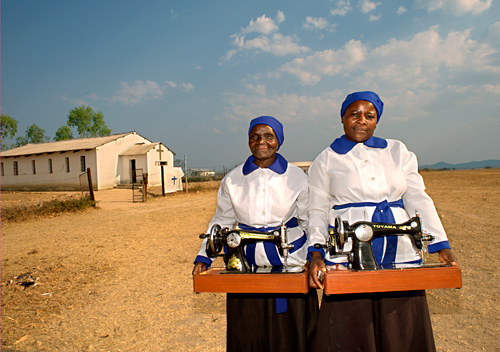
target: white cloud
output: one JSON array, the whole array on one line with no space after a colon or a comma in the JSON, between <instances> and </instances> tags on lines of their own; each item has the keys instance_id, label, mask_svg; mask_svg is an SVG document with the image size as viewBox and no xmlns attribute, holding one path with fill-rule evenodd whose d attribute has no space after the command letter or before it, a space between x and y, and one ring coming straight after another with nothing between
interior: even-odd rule
<instances>
[{"instance_id":1,"label":"white cloud","mask_svg":"<svg viewBox=\"0 0 500 352\"><path fill-rule=\"evenodd\" d=\"M285 17L284 12L279 10L277 13L276 22L279 23L283 23L285 21Z\"/></svg>"},{"instance_id":2,"label":"white cloud","mask_svg":"<svg viewBox=\"0 0 500 352\"><path fill-rule=\"evenodd\" d=\"M483 12L487 10L491 7L492 0L416 0L415 4L417 8L424 9L430 12L441 10L452 13L456 15L464 15L470 13L475 15Z\"/></svg>"},{"instance_id":3,"label":"white cloud","mask_svg":"<svg viewBox=\"0 0 500 352\"><path fill-rule=\"evenodd\" d=\"M248 89L258 95L262 96L266 95L266 86L264 85L259 85L261 84L256 85L250 84L248 84L246 85Z\"/></svg>"},{"instance_id":4,"label":"white cloud","mask_svg":"<svg viewBox=\"0 0 500 352\"><path fill-rule=\"evenodd\" d=\"M232 49L230 50L228 50L224 56L220 58L219 63L219 65L221 65L225 62L227 62L231 60L238 52L238 50Z\"/></svg>"},{"instance_id":5,"label":"white cloud","mask_svg":"<svg viewBox=\"0 0 500 352\"><path fill-rule=\"evenodd\" d=\"M369 16L369 21L372 22L380 20L382 16L381 14L377 15L371 14Z\"/></svg>"},{"instance_id":6,"label":"white cloud","mask_svg":"<svg viewBox=\"0 0 500 352\"><path fill-rule=\"evenodd\" d=\"M310 16L307 16L304 25L303 23L303 28L308 30L319 29L324 29L328 27L329 25L328 21L324 18L320 17L318 18L314 18Z\"/></svg>"},{"instance_id":7,"label":"white cloud","mask_svg":"<svg viewBox=\"0 0 500 352\"><path fill-rule=\"evenodd\" d=\"M281 72L286 72L296 76L304 84L314 85L319 82L324 75L331 76L354 70L358 64L365 60L367 52L367 47L359 41L354 40L350 40L342 49L338 50L329 49L315 53L305 58L298 58L282 66L278 71Z\"/></svg>"},{"instance_id":8,"label":"white cloud","mask_svg":"<svg viewBox=\"0 0 500 352\"><path fill-rule=\"evenodd\" d=\"M360 72L354 81L365 86L370 85L381 85L402 87L406 89L429 88L441 86L443 81L442 75L446 75L445 79L457 79L461 75L467 76L469 80L474 78L478 72L483 72L489 75L500 74L500 68L493 65L491 56L498 52L486 43L478 43L470 38L470 30L449 32L446 36L441 37L436 26L426 31L418 33L409 40L401 40L391 39L385 44L371 50L363 42L351 40L342 48L337 50L333 49L316 52L304 58L298 58L282 66L277 72L282 74L286 72L297 77L302 84L315 85L325 76L348 75Z\"/></svg>"},{"instance_id":9,"label":"white cloud","mask_svg":"<svg viewBox=\"0 0 500 352\"><path fill-rule=\"evenodd\" d=\"M255 32L264 34L268 35L278 30L279 28L272 19L268 17L265 14L260 17L258 17L255 21L252 19L247 27L241 29L241 34L246 34ZM284 15L281 16L284 18Z\"/></svg>"},{"instance_id":10,"label":"white cloud","mask_svg":"<svg viewBox=\"0 0 500 352\"><path fill-rule=\"evenodd\" d=\"M349 0L340 0L338 1L337 2L337 6L335 9L331 9L329 13L333 16L345 16L348 12L352 11L352 8Z\"/></svg>"},{"instance_id":11,"label":"white cloud","mask_svg":"<svg viewBox=\"0 0 500 352\"><path fill-rule=\"evenodd\" d=\"M337 116L340 121L339 113L341 100L345 97L343 91L330 91L317 96L311 95L287 94L263 95L250 95L231 93L227 93L224 98L227 108L224 120L231 124L237 123L240 121L247 121L255 116L264 115L270 115L275 117L283 123L297 123L301 121L322 121L338 125L337 120L332 119L332 116ZM327 134L332 133L328 129Z\"/></svg>"},{"instance_id":12,"label":"white cloud","mask_svg":"<svg viewBox=\"0 0 500 352\"><path fill-rule=\"evenodd\" d=\"M182 91L187 92L185 93L190 93L194 90L194 86L190 83L182 83L178 84L172 81L165 81L166 84L172 88L178 88Z\"/></svg>"},{"instance_id":13,"label":"white cloud","mask_svg":"<svg viewBox=\"0 0 500 352\"><path fill-rule=\"evenodd\" d=\"M121 88L108 100L111 102L118 102L122 103L126 105L134 105L139 103L147 99L159 99L164 93L163 88L160 87L156 82L147 80L148 81L144 81L136 80L132 83L120 82Z\"/></svg>"},{"instance_id":14,"label":"white cloud","mask_svg":"<svg viewBox=\"0 0 500 352\"><path fill-rule=\"evenodd\" d=\"M381 4L380 2L373 2L369 0L360 0L358 4L359 7L362 13L369 13L375 10L377 6Z\"/></svg>"},{"instance_id":15,"label":"white cloud","mask_svg":"<svg viewBox=\"0 0 500 352\"><path fill-rule=\"evenodd\" d=\"M219 65L229 61L239 52L243 50L251 50L259 52L269 53L276 56L282 56L290 54L298 54L307 52L309 49L298 44L296 36L286 36L280 33L276 33L279 28L273 20L265 15L263 15L255 20L252 19L247 27L242 28L240 32L231 35L232 40L231 44L237 48L228 50L224 56L220 58ZM283 11L278 11L276 19L276 22L281 23L286 20ZM252 36L250 35L255 33L259 34Z\"/></svg>"},{"instance_id":16,"label":"white cloud","mask_svg":"<svg viewBox=\"0 0 500 352\"><path fill-rule=\"evenodd\" d=\"M493 25L489 26L489 38L491 39L498 44L500 44L500 21L496 22Z\"/></svg>"},{"instance_id":17,"label":"white cloud","mask_svg":"<svg viewBox=\"0 0 500 352\"><path fill-rule=\"evenodd\" d=\"M309 50L307 47L301 46L295 42L297 38L289 36L285 36L279 33L275 33L271 36L260 36L252 39L246 40L244 36L235 35L232 43L241 50L243 49L250 50L255 50L267 53L270 53L276 56L282 56L290 54L298 54L306 52ZM231 56L234 56L234 52Z\"/></svg>"},{"instance_id":18,"label":"white cloud","mask_svg":"<svg viewBox=\"0 0 500 352\"><path fill-rule=\"evenodd\" d=\"M191 93L193 91L194 87L191 83L183 83L181 86L181 90L187 93Z\"/></svg>"},{"instance_id":19,"label":"white cloud","mask_svg":"<svg viewBox=\"0 0 500 352\"><path fill-rule=\"evenodd\" d=\"M400 6L397 11L397 15L399 16L408 11L407 10L405 7L401 6Z\"/></svg>"},{"instance_id":20,"label":"white cloud","mask_svg":"<svg viewBox=\"0 0 500 352\"><path fill-rule=\"evenodd\" d=\"M61 99L65 101L69 101L71 104L79 106L84 105L88 105L90 104L86 101L82 99L77 99L69 98L65 96L61 96Z\"/></svg>"}]
</instances>

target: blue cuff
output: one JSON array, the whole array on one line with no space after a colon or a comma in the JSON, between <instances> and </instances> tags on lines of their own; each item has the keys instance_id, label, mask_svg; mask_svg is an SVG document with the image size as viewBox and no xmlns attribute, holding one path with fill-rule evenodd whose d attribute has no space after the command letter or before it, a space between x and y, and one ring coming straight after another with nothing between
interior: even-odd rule
<instances>
[{"instance_id":1,"label":"blue cuff","mask_svg":"<svg viewBox=\"0 0 500 352\"><path fill-rule=\"evenodd\" d=\"M321 255L323 260L325 260L325 252L323 248L319 248L319 249L313 247L315 246L309 246L308 249L308 256L307 256L310 261L311 261L312 256L311 255L312 252L320 252Z\"/></svg>"},{"instance_id":2,"label":"blue cuff","mask_svg":"<svg viewBox=\"0 0 500 352\"><path fill-rule=\"evenodd\" d=\"M429 253L434 253L440 251L438 250L447 249L451 249L451 248L448 241L444 241L437 243L428 245L428 249Z\"/></svg>"},{"instance_id":3,"label":"blue cuff","mask_svg":"<svg viewBox=\"0 0 500 352\"><path fill-rule=\"evenodd\" d=\"M212 262L209 258L202 256L198 255L195 260L193 264L196 264L196 262L200 262L206 264L208 269L211 266Z\"/></svg>"}]
</instances>

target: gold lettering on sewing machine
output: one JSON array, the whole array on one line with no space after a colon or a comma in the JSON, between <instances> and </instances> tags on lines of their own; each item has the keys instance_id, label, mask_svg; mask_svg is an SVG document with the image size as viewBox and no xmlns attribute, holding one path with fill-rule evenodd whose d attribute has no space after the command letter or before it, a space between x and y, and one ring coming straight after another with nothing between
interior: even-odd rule
<instances>
[{"instance_id":1,"label":"gold lettering on sewing machine","mask_svg":"<svg viewBox=\"0 0 500 352\"><path fill-rule=\"evenodd\" d=\"M269 235L265 234L257 234L253 233L243 232L240 231L240 235L242 239L246 239L265 240L270 240L274 239L274 235L272 234Z\"/></svg>"}]
</instances>

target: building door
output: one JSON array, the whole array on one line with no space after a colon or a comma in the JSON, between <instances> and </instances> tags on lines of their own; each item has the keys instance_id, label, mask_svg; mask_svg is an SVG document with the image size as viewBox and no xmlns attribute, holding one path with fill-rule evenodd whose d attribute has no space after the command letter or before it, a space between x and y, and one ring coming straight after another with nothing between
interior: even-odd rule
<instances>
[{"instance_id":1,"label":"building door","mask_svg":"<svg viewBox=\"0 0 500 352\"><path fill-rule=\"evenodd\" d=\"M132 159L130 160L131 164L131 168L132 178L131 176L132 183L136 183L137 182L136 173L136 160L134 159Z\"/></svg>"}]
</instances>

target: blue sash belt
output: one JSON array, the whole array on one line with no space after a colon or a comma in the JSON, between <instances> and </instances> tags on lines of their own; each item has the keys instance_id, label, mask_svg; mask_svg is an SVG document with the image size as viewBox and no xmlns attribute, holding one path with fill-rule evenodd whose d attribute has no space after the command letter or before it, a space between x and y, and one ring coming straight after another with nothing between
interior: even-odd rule
<instances>
[{"instance_id":1,"label":"blue sash belt","mask_svg":"<svg viewBox=\"0 0 500 352\"><path fill-rule=\"evenodd\" d=\"M350 203L341 205L335 205L333 209L337 210L355 207L359 207L376 206L371 220L372 222L387 223L396 223L391 207L404 208L404 204L402 199L392 202L385 200L379 203L371 202ZM384 244L384 237L376 237L372 242L372 247L375 258L379 264L384 265L394 263L396 256L397 244L398 240L397 236L385 236L385 240L387 241L387 245L384 256L383 250Z\"/></svg>"},{"instance_id":2,"label":"blue sash belt","mask_svg":"<svg viewBox=\"0 0 500 352\"><path fill-rule=\"evenodd\" d=\"M283 266L276 247L273 242L263 242L265 252L272 266ZM255 257L256 243L251 243L246 246L246 258L249 265L256 265ZM239 223L238 225L240 229L250 231L271 232L280 228L280 226L272 227L264 227L258 228ZM276 298L276 314L287 312L287 298ZM307 242L307 237L304 232L304 235L291 243L295 246L288 253L292 253L302 247ZM299 226L298 219L294 217L285 224L287 228L293 228Z\"/></svg>"}]
</instances>

